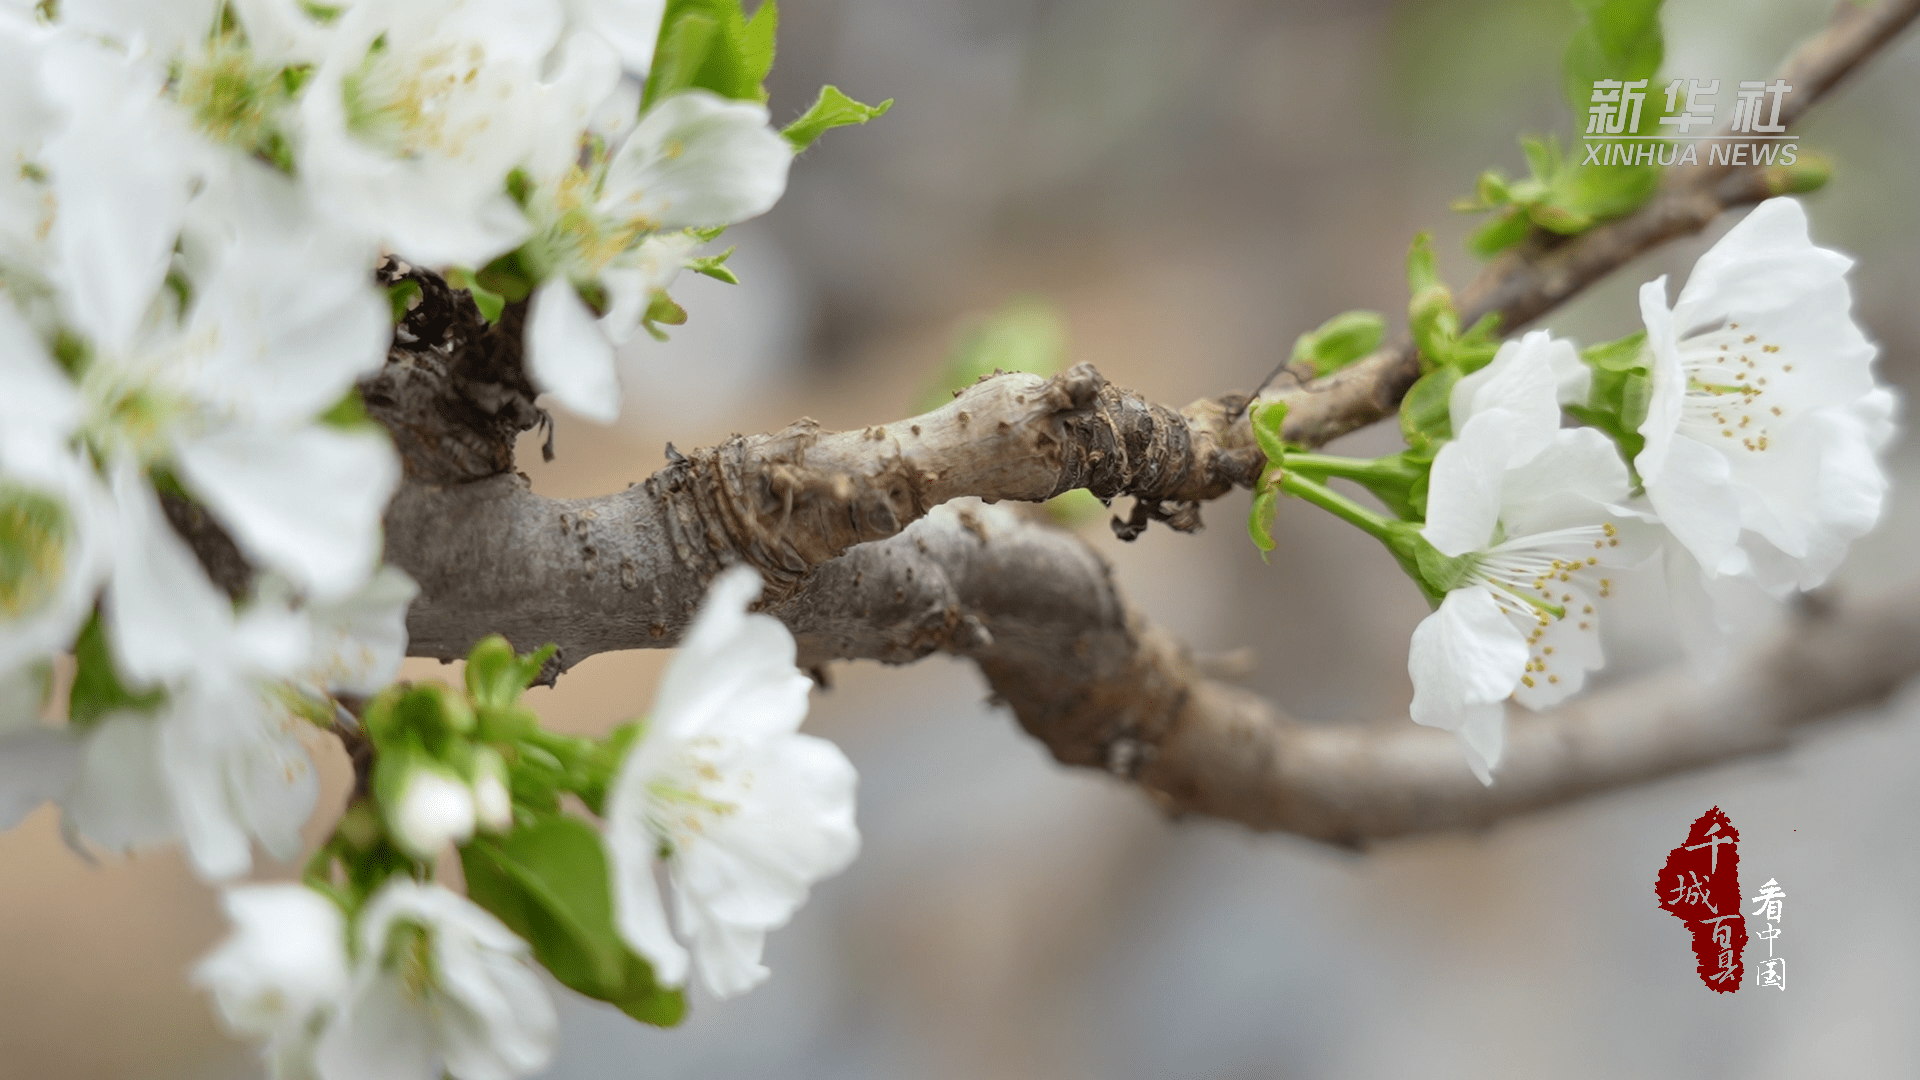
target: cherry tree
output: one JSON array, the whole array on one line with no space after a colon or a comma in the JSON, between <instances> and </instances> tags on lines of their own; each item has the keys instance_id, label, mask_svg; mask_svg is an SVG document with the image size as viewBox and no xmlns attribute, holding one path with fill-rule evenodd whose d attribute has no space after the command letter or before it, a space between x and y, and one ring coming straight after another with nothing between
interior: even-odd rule
<instances>
[{"instance_id":1,"label":"cherry tree","mask_svg":"<svg viewBox=\"0 0 1920 1080\"><path fill-rule=\"evenodd\" d=\"M808 111L777 124L765 102L779 13L733 0L413 0L403 3L51 0L0 7L0 487L0 828L51 801L77 850L120 852L178 843L222 898L234 931L190 976L278 1077L482 1079L536 1073L554 1053L555 1009L542 974L650 1024L677 1024L690 981L723 998L765 981L764 940L859 853L853 765L831 742L800 732L816 677L830 661L964 656L1054 757L1133 783L1163 808L1341 843L1474 825L1780 745L1802 724L1882 696L1920 667L1911 590L1826 610L1785 643L1755 647L1750 615L1822 586L1881 515L1897 407L1851 308L1851 259L1824 246L1797 197L1828 181L1824 162L1573 164L1552 141L1528 140L1529 178L1484 174L1463 208L1489 215L1471 243L1487 265L1456 297L1423 235L1410 243L1405 333L1374 312L1345 312L1306 334L1263 385L1170 409L1110 383L1084 363L1058 376L994 371L924 414L834 433L808 421L684 454L627 491L576 501L538 496L514 467L514 444L556 405L601 423L619 416L618 346L695 319L671 294L687 272L738 284L717 244L729 227L775 209L797 158L827 132L886 114L826 86ZM1384 545L1433 609L1408 641L1409 721L1385 730L1305 725L1205 673L1182 643L1133 609L1093 548L1005 505L1079 492L1132 504L1114 531L1196 530L1207 502L1251 489L1250 542L1271 552L1274 515L1326 511ZM598 739L553 732L522 696L601 651L677 647L650 710ZM1582 698L1617 574L1663 574L1692 662ZM1646 281L1616 340L1580 344L1534 323L1638 254L1751 206L1680 283ZM1789 124L1920 15L1916 0L1847 5L1782 64L1771 123ZM1658 3L1603 0L1566 53L1570 86L1645 84L1661 63ZM338 739L356 768L347 804L324 807L302 733ZM1369 460L1321 452L1337 436L1397 418L1405 449ZM465 661L461 685L395 681L405 655ZM257 844L278 864L306 858L296 881L249 885ZM319 849L303 853L299 829L317 814L336 824ZM1541 715L1509 730L1510 704ZM435 875L457 857L458 889Z\"/></svg>"}]
</instances>

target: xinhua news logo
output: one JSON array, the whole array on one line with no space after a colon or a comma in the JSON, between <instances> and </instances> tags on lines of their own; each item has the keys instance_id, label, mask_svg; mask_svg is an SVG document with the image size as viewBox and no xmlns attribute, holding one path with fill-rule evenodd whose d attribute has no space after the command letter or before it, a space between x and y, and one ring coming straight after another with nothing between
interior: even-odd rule
<instances>
[{"instance_id":1,"label":"xinhua news logo","mask_svg":"<svg viewBox=\"0 0 1920 1080\"><path fill-rule=\"evenodd\" d=\"M1722 97L1720 80L1675 79L1654 96L1657 110L1664 96L1664 110L1642 129L1650 80L1602 80L1594 82L1585 134L1585 165L1686 165L1702 163L1740 165L1794 165L1798 155L1797 137L1787 133L1780 119L1783 103L1794 87L1778 77L1773 82L1741 81L1728 103ZM1731 104L1731 122L1715 134L1692 134L1696 128L1715 131L1717 106Z\"/></svg>"}]
</instances>

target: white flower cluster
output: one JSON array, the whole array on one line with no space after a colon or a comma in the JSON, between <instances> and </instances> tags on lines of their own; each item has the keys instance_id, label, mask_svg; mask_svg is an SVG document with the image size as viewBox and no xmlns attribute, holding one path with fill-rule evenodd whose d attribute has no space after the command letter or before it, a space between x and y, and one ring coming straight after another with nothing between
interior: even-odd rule
<instances>
[{"instance_id":1,"label":"white flower cluster","mask_svg":"<svg viewBox=\"0 0 1920 1080\"><path fill-rule=\"evenodd\" d=\"M481 267L505 257L531 295L527 357L536 382L577 413L610 420L618 408L611 347L634 333L697 243L686 228L723 226L763 212L781 196L792 151L759 104L688 89L638 109L662 14L660 0L437 0L319 5L282 0L67 0L0 8L0 414L0 826L50 797L63 805L70 836L118 849L183 835L201 872L219 879L248 869L250 837L290 855L315 792L290 705L323 706L328 693L371 694L393 678L412 584L380 564L380 516L400 473L385 434L358 417L352 386L384 362L391 308L371 274L383 253L430 266ZM216 587L168 521L209 515L259 574L239 605ZM52 656L78 652L92 709L60 732L40 727Z\"/></svg>"},{"instance_id":2,"label":"white flower cluster","mask_svg":"<svg viewBox=\"0 0 1920 1080\"><path fill-rule=\"evenodd\" d=\"M622 943L650 963L657 984L679 988L693 965L716 998L744 993L769 975L760 961L764 936L790 919L816 881L848 866L860 847L853 816L854 769L837 747L796 731L805 715L810 681L794 667L795 642L779 621L746 611L761 589L757 575L742 567L720 577L661 685L652 718L623 756L606 801L604 847L611 869L603 898ZM260 1041L274 1077L336 1080L489 1080L524 1075L548 1063L555 1035L555 1013L526 942L482 907L442 888L398 875L387 879L348 922L337 902L303 885L229 889L225 903L236 932L195 970L233 1031ZM661 900L654 867L663 858L673 890L677 939ZM470 807L425 816L474 824ZM446 828L424 829L447 843Z\"/></svg>"},{"instance_id":3,"label":"white flower cluster","mask_svg":"<svg viewBox=\"0 0 1920 1080\"><path fill-rule=\"evenodd\" d=\"M351 941L343 911L330 899L301 885L250 886L228 890L224 902L236 932L195 969L193 979L211 992L229 1028L261 1042L271 1075L281 1080L434 1080L444 1074L460 1080L492 1080L529 1074L550 1061L556 1029L555 1009L524 942L492 915L447 889L402 877L389 880L360 911Z\"/></svg>"},{"instance_id":4,"label":"white flower cluster","mask_svg":"<svg viewBox=\"0 0 1920 1080\"><path fill-rule=\"evenodd\" d=\"M1453 437L1433 457L1422 538L1448 560L1434 590L1444 598L1412 636L1413 720L1456 732L1475 774L1488 784L1502 750L1506 698L1538 710L1567 698L1602 664L1598 621L1619 570L1645 562L1664 546L1675 603L1718 602L1730 614L1743 591L1778 597L1823 583L1879 516L1887 483L1876 454L1892 436L1893 397L1869 371L1875 350L1851 319L1846 257L1811 244L1803 209L1788 197L1764 202L1699 260L1676 304L1668 306L1665 278L1644 285L1639 298L1647 334L1637 362L1648 372L1632 476L1611 438L1592 427L1562 427L1562 405L1587 401L1592 376L1571 343L1540 330L1503 344L1489 365L1459 380L1449 400ZM1689 624L1713 624L1712 610L1705 619L1683 610Z\"/></svg>"}]
</instances>

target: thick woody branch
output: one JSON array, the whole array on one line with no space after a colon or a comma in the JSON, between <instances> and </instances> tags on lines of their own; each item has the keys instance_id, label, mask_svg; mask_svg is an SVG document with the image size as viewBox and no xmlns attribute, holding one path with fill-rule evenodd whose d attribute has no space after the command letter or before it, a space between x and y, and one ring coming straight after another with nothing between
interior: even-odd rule
<instances>
[{"instance_id":1,"label":"thick woody branch","mask_svg":"<svg viewBox=\"0 0 1920 1080\"><path fill-rule=\"evenodd\" d=\"M669 447L667 467L622 493L582 500L551 500L534 494L511 472L457 483L425 483L412 472L387 514L388 556L423 586L408 618L413 652L445 658L462 655L479 638L495 630L528 647L553 640L568 666L596 652L668 644L676 639L709 579L728 563L749 562L767 578L770 599L785 599L816 569L860 544L892 537L936 506L962 496L1037 502L1073 488L1177 508L1161 515L1178 526L1184 509L1248 481L1258 451L1225 445L1216 434L1227 426L1222 409L1206 401L1184 416L1114 386L1083 364L1062 376L1002 375L975 384L939 410L900 422L856 431L823 432L810 420L685 455ZM410 365L408 386L425 386L434 373Z\"/></svg>"},{"instance_id":2,"label":"thick woody branch","mask_svg":"<svg viewBox=\"0 0 1920 1080\"><path fill-rule=\"evenodd\" d=\"M1254 694L1204 677L1182 646L1135 613L1116 592L1104 562L1080 541L994 507L975 506L938 512L887 543L863 546L823 568L797 596L774 609L799 634L806 659L865 657L900 663L937 650L970 657L1025 728L1065 763L1098 768L1139 784L1169 812L1201 814L1342 844L1479 826L1568 801L1749 755L1779 750L1820 719L1876 703L1920 670L1920 583L1802 617L1781 643L1755 654L1712 685L1678 669L1595 694L1546 714L1515 713L1495 786L1484 788L1470 773L1452 736L1396 718L1379 724L1327 726L1294 722Z\"/></svg>"},{"instance_id":3,"label":"thick woody branch","mask_svg":"<svg viewBox=\"0 0 1920 1080\"><path fill-rule=\"evenodd\" d=\"M1633 258L1669 240L1699 232L1723 212L1781 193L1782 175L1778 167L1700 164L1666 169L1661 190L1637 212L1569 240L1539 231L1526 243L1491 263L1460 298L1462 326L1489 314L1497 316L1503 332L1512 332L1556 307ZM1283 369L1262 392L1288 400L1287 438L1314 447L1392 415L1407 390L1420 375L1418 355L1410 339L1403 338L1325 379L1306 381L1292 368ZM1789 127L1829 91L1920 16L1920 0L1889 0L1867 7L1841 0L1827 28L1798 48L1775 74L1795 89L1784 100L1780 121Z\"/></svg>"}]
</instances>

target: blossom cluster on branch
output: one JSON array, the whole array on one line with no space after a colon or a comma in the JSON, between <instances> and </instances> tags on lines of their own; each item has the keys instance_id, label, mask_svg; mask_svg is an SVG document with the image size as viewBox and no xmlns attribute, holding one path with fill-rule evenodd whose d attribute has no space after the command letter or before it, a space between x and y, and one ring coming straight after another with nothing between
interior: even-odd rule
<instances>
[{"instance_id":1,"label":"blossom cluster on branch","mask_svg":"<svg viewBox=\"0 0 1920 1080\"><path fill-rule=\"evenodd\" d=\"M1270 462L1251 523L1256 541L1269 546L1264 519L1282 492L1321 505L1384 542L1436 608L1413 632L1409 653L1413 721L1455 732L1474 774L1490 785L1504 742L1506 699L1540 710L1566 700L1604 663L1597 628L1618 576L1663 554L1668 588L1688 644L1709 671L1725 656L1725 645L1766 603L1824 583L1879 516L1888 483L1877 456L1893 436L1894 397L1870 371L1876 350L1852 319L1847 257L1812 244L1800 203L1784 196L1762 203L1701 258L1671 306L1664 276L1640 289L1643 331L1583 351L1542 329L1495 346L1486 325L1461 331L1423 240L1410 258L1411 313L1428 371L1402 404L1407 451L1369 462L1305 452L1282 441L1283 404L1255 406L1255 427ZM1389 510L1377 513L1325 485L1329 478L1349 479L1371 491Z\"/></svg>"}]
</instances>

